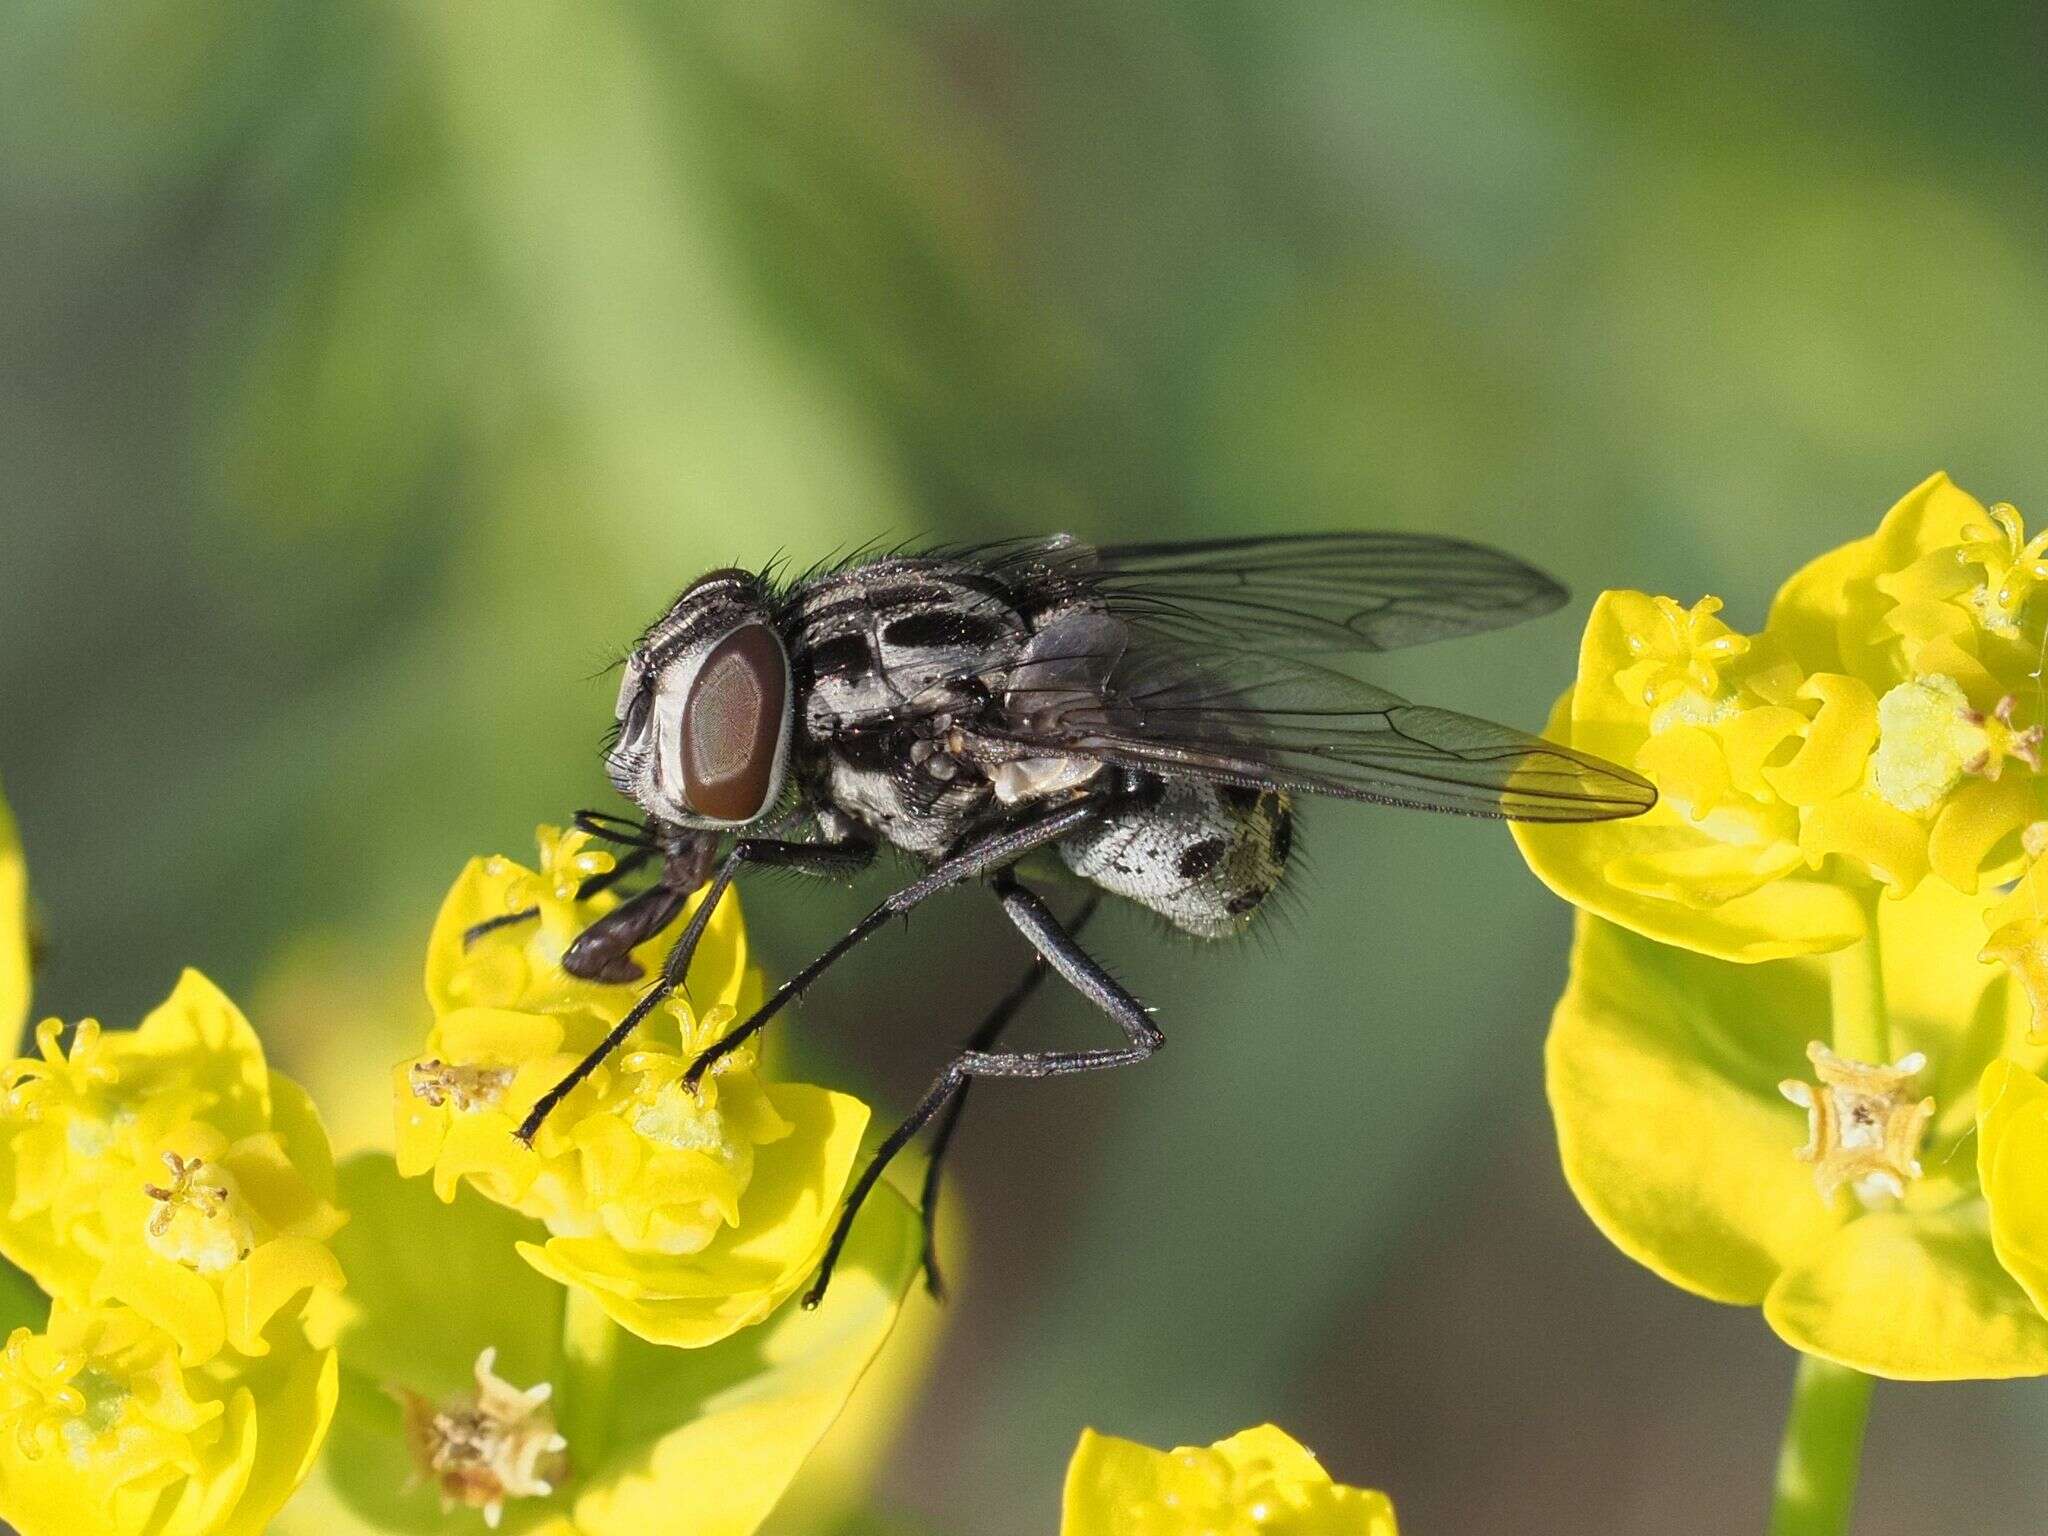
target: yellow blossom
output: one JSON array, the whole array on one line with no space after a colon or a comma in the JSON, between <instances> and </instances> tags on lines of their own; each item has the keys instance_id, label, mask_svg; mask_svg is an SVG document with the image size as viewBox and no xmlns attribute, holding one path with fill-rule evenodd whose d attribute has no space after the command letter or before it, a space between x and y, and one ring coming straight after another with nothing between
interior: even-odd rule
<instances>
[{"instance_id":1,"label":"yellow blossom","mask_svg":"<svg viewBox=\"0 0 2048 1536\"><path fill-rule=\"evenodd\" d=\"M1335 1484L1311 1452L1275 1426L1265 1424L1207 1446L1160 1451L1126 1440L1084 1430L1068 1468L1060 1536L1397 1536L1393 1506L1383 1493Z\"/></svg>"},{"instance_id":2,"label":"yellow blossom","mask_svg":"<svg viewBox=\"0 0 2048 1536\"><path fill-rule=\"evenodd\" d=\"M17 1039L28 1015L31 975L25 868L17 831L4 796L0 796L0 1038Z\"/></svg>"},{"instance_id":3,"label":"yellow blossom","mask_svg":"<svg viewBox=\"0 0 2048 1536\"><path fill-rule=\"evenodd\" d=\"M338 1379L335 1352L292 1339L261 1360L225 1353L196 1368L182 1362L177 1340L132 1309L118 1305L75 1308L59 1301L41 1333L17 1327L0 1350L0 1516L25 1536L256 1536L306 1476L334 1413Z\"/></svg>"},{"instance_id":4,"label":"yellow blossom","mask_svg":"<svg viewBox=\"0 0 2048 1536\"><path fill-rule=\"evenodd\" d=\"M0 1251L53 1295L75 1306L119 1300L177 1338L187 1365L201 1365L226 1346L252 1356L268 1350L270 1324L311 1290L343 1283L327 1241L343 1220L333 1202L331 1157L317 1115L299 1087L267 1067L257 1038L240 1011L205 978L188 970L167 1000L132 1031L106 1032L91 1020L77 1026L67 1051L55 1019L37 1028L38 1055L0 1068Z\"/></svg>"},{"instance_id":5,"label":"yellow blossom","mask_svg":"<svg viewBox=\"0 0 2048 1536\"><path fill-rule=\"evenodd\" d=\"M1516 825L1513 833L1532 868L1566 900L1651 938L1745 963L1841 949L1864 935L1862 892L1878 885L1897 898L1932 874L1964 894L2018 871L2018 832L2048 810L2040 771L2045 696L2036 676L2047 613L2032 603L2044 559L2009 506L1990 511L1938 474L1900 501L1871 535L1815 559L1781 588L1762 633L1747 637L1726 630L1710 597L1688 610L1667 598L1612 591L1597 600L1582 645L1577 681L1551 715L1553 737L1635 767L1659 787L1661 803L1644 818L1582 827Z\"/></svg>"},{"instance_id":6,"label":"yellow blossom","mask_svg":"<svg viewBox=\"0 0 2048 1536\"><path fill-rule=\"evenodd\" d=\"M1596 1224L1623 1251L1672 1283L1715 1300L1760 1307L1768 1324L1792 1347L1865 1373L1907 1379L1990 1378L2048 1373L2048 1329L1997 1237L1999 1195L1970 1146L1984 1108L1978 1080L2002 1057L2029 1071L2048 1060L2048 1049L2028 1043L2025 1001L2008 976L1976 959L1988 895L1966 896L1931 880L1906 897L1877 903L1875 939L1839 954L1739 965L1656 943L1584 913L1578 917L1571 976L1546 1047L1547 1084L1566 1181Z\"/></svg>"},{"instance_id":7,"label":"yellow blossom","mask_svg":"<svg viewBox=\"0 0 2048 1536\"><path fill-rule=\"evenodd\" d=\"M556 1107L528 1148L513 1135L528 1111L638 1000L635 987L561 986L538 978L532 953L512 967L502 955L459 953L460 933L489 905L525 899L520 890L478 889L493 861L472 863L445 904L428 973L430 997L489 996L495 1001L440 1011L421 1054L393 1069L398 1168L408 1177L429 1173L443 1201L463 1185L545 1224L545 1240L522 1243L520 1253L543 1274L588 1291L619 1324L656 1343L702 1347L763 1318L794 1290L820 1258L868 1118L866 1106L849 1096L764 1078L752 1047L732 1053L694 1093L680 1080L693 1059L734 1025L733 997L747 997L744 932L735 916L716 915L694 965L689 997L674 995L652 1013L625 1047ZM495 933L477 945L531 943ZM565 874L553 890L573 902L574 888Z\"/></svg>"}]
</instances>

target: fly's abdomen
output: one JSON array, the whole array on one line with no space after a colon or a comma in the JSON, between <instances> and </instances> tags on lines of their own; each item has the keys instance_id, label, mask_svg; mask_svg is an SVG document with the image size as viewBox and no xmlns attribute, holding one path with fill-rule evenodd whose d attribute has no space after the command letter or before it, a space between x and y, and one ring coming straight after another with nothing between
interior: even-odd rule
<instances>
[{"instance_id":1,"label":"fly's abdomen","mask_svg":"<svg viewBox=\"0 0 2048 1536\"><path fill-rule=\"evenodd\" d=\"M1061 855L1075 873L1106 890L1155 910L1183 931L1204 938L1227 937L1242 930L1283 878L1292 843L1293 813L1287 793L1191 781L1169 782L1155 804L1123 811L1059 844Z\"/></svg>"}]
</instances>

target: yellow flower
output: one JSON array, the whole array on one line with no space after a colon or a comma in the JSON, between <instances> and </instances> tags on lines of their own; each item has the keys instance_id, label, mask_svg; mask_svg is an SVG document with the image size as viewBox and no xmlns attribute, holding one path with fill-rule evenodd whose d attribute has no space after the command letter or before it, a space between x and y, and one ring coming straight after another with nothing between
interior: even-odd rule
<instances>
[{"instance_id":1,"label":"yellow flower","mask_svg":"<svg viewBox=\"0 0 2048 1536\"><path fill-rule=\"evenodd\" d=\"M0 1251L53 1295L75 1307L119 1300L178 1339L186 1366L201 1365L228 1345L248 1356L268 1350L270 1325L310 1291L343 1283L327 1241L343 1220L332 1199L332 1158L315 1110L297 1085L268 1069L256 1035L235 1005L198 972L186 971L168 999L131 1032L104 1032L91 1020L78 1025L67 1053L56 1020L37 1028L38 1055L0 1068Z\"/></svg>"},{"instance_id":2,"label":"yellow flower","mask_svg":"<svg viewBox=\"0 0 2048 1536\"><path fill-rule=\"evenodd\" d=\"M257 1536L306 1476L333 1416L338 1384L336 1355L297 1338L258 1360L224 1353L197 1368L181 1362L177 1340L132 1309L117 1305L76 1308L58 1301L43 1333L17 1327L0 1350L0 1516L25 1536Z\"/></svg>"},{"instance_id":3,"label":"yellow flower","mask_svg":"<svg viewBox=\"0 0 2048 1536\"><path fill-rule=\"evenodd\" d=\"M516 971L496 957L450 953L478 912L522 896L475 892L492 861L473 863L444 907L429 971L430 996L489 996L495 1001L441 1012L420 1055L393 1070L397 1165L407 1177L431 1172L436 1193L450 1201L461 1184L545 1224L548 1236L519 1250L542 1274L589 1291L621 1325L652 1342L696 1348L764 1318L807 1277L822 1253L869 1114L859 1100L812 1086L766 1081L751 1048L732 1053L694 1094L680 1080L697 1053L726 1034L736 1017L728 998L747 996L744 934L736 916L717 914L692 975L691 996L712 1003L701 1017L683 996L671 997L652 1014L622 1051L555 1108L528 1149L513 1134L529 1110L633 1005L637 988L558 984L539 975L540 952L523 953ZM566 875L556 889L575 895Z\"/></svg>"},{"instance_id":4,"label":"yellow flower","mask_svg":"<svg viewBox=\"0 0 2048 1536\"><path fill-rule=\"evenodd\" d=\"M340 1345L342 1411L311 1484L272 1524L273 1536L340 1536L496 1528L558 1536L748 1536L768 1517L887 1339L921 1256L916 1215L886 1187L862 1211L829 1295L814 1313L790 1304L758 1327L696 1351L656 1347L620 1333L582 1292L556 1286L512 1256L515 1246L539 1233L533 1221L464 1192L443 1205L420 1183L400 1180L389 1157L369 1155L344 1163L339 1179L353 1221L336 1239L352 1281L346 1294L322 1300L319 1333Z\"/></svg>"},{"instance_id":5,"label":"yellow flower","mask_svg":"<svg viewBox=\"0 0 2048 1536\"><path fill-rule=\"evenodd\" d=\"M749 1050L733 1053L695 1096L679 1081L696 1053L732 1027L732 1010L720 1006L697 1025L680 999L655 1012L634 1048L590 1079L554 1111L530 1150L512 1134L528 1110L603 1032L598 1020L566 1036L581 1016L462 1009L437 1023L423 1055L395 1072L399 1168L408 1177L428 1172L444 1201L462 1184L546 1224L546 1241L521 1243L520 1253L544 1275L589 1290L619 1323L652 1342L700 1347L763 1318L800 1284L819 1258L867 1121L867 1107L851 1097L808 1085L764 1082Z\"/></svg>"},{"instance_id":6,"label":"yellow flower","mask_svg":"<svg viewBox=\"0 0 2048 1536\"><path fill-rule=\"evenodd\" d=\"M2010 507L1989 510L1937 474L1893 507L1874 534L1817 558L1782 587L1762 634L1742 637L1722 626L1712 597L1690 608L1635 592L1604 593L1588 621L1576 682L1551 715L1553 737L1634 766L1659 786L1658 808L1632 821L1569 828L1517 824L1513 832L1532 869L1568 901L1652 939L1748 963L1840 949L1864 934L1862 893L1875 883L1902 897L1931 873L1965 894L2018 871L2018 832L2048 810L2041 774L2042 692L2036 681L2043 614L2029 609L2044 562Z\"/></svg>"},{"instance_id":7,"label":"yellow flower","mask_svg":"<svg viewBox=\"0 0 2048 1536\"><path fill-rule=\"evenodd\" d=\"M470 861L440 908L430 939L426 965L426 991L435 1015L481 1007L531 1012L582 1013L617 1020L645 988L642 980L608 984L584 981L561 969L561 956L588 924L617 907L620 897L610 890L580 901L576 893L584 881L612 870L615 856L595 845L587 832L538 827L539 869L530 869L500 854ZM759 973L751 969L738 892L729 890L707 926L692 963L688 991L702 1008L720 1004L748 1012L761 996ZM674 937L702 897L701 891L674 925L631 953L645 978L655 975ZM530 910L535 918L497 926L469 941L465 938L476 926Z\"/></svg>"},{"instance_id":8,"label":"yellow flower","mask_svg":"<svg viewBox=\"0 0 2048 1536\"><path fill-rule=\"evenodd\" d=\"M1263 1425L1206 1446L1161 1451L1086 1429L1077 1446L1066 1477L1061 1536L1397 1536L1393 1506L1383 1493L1335 1484L1311 1452L1273 1425Z\"/></svg>"},{"instance_id":9,"label":"yellow flower","mask_svg":"<svg viewBox=\"0 0 2048 1536\"><path fill-rule=\"evenodd\" d=\"M1999 1198L1971 1155L1985 1067L2005 1056L2038 1067L2048 1052L2027 1043L2026 1001L2006 975L1976 960L1988 897L1968 897L1932 880L1905 898L1878 903L1876 954L1864 944L1836 956L1736 965L1651 941L1582 912L1568 981L1546 1048L1548 1087L1567 1183L1603 1233L1626 1253L1673 1283L1714 1300L1761 1307L1768 1324L1792 1347L1871 1374L1914 1380L2048 1374L2048 1324L1994 1250Z\"/></svg>"},{"instance_id":10,"label":"yellow flower","mask_svg":"<svg viewBox=\"0 0 2048 1536\"><path fill-rule=\"evenodd\" d=\"M25 868L16 827L4 797L0 795L0 1038L17 1039L28 1015L31 975Z\"/></svg>"}]
</instances>

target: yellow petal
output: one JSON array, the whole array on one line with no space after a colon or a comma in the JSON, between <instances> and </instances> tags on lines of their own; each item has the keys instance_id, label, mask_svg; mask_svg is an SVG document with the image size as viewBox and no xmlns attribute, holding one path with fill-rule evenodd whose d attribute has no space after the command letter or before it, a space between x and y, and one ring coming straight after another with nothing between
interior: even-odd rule
<instances>
[{"instance_id":1,"label":"yellow petal","mask_svg":"<svg viewBox=\"0 0 2048 1536\"><path fill-rule=\"evenodd\" d=\"M1774 601L1765 630L1809 672L1844 672L1870 679L1888 670L1873 654L1891 638L1878 629L1878 617L1893 606L1894 599L1877 586L1881 574L1904 571L1925 556L1961 541L1967 530L1988 524L1985 507L1938 472L1916 487L1887 512L1875 533L1818 556L1784 584Z\"/></svg>"},{"instance_id":2,"label":"yellow petal","mask_svg":"<svg viewBox=\"0 0 2048 1536\"><path fill-rule=\"evenodd\" d=\"M221 1302L229 1344L245 1355L262 1355L270 1348L263 1334L275 1317L294 1299L316 1288L340 1289L345 1281L337 1260L325 1242L301 1236L282 1236L256 1246L247 1258L227 1272Z\"/></svg>"},{"instance_id":3,"label":"yellow petal","mask_svg":"<svg viewBox=\"0 0 2048 1536\"><path fill-rule=\"evenodd\" d=\"M1937 1213L1898 1211L1868 1213L1850 1222L1785 1271L1764 1300L1765 1319L1790 1346L1869 1374L1901 1380L1989 1379L2048 1374L2048 1322L1996 1259L1982 1208L1960 1207Z\"/></svg>"},{"instance_id":4,"label":"yellow petal","mask_svg":"<svg viewBox=\"0 0 2048 1536\"><path fill-rule=\"evenodd\" d=\"M1989 1230L1995 1254L2006 1271L2022 1286L2037 1308L2048 1312L2048 1085L2013 1061L2001 1060L1986 1069L1979 1096L1977 1161L1981 1185L1989 1207Z\"/></svg>"},{"instance_id":5,"label":"yellow petal","mask_svg":"<svg viewBox=\"0 0 2048 1536\"><path fill-rule=\"evenodd\" d=\"M1221 1530L1257 1529L1281 1536L1397 1536L1392 1504L1380 1492L1337 1485L1308 1450L1276 1427L1264 1424L1209 1446L1161 1451L1085 1429L1069 1464L1063 1497L1062 1536L1206 1536Z\"/></svg>"},{"instance_id":6,"label":"yellow petal","mask_svg":"<svg viewBox=\"0 0 2048 1536\"><path fill-rule=\"evenodd\" d=\"M108 1266L102 1273L98 1288L99 1298L118 1300L133 1309L178 1341L182 1363L189 1366L201 1365L219 1353L227 1341L227 1326L219 1295L212 1284L192 1270L142 1251L130 1250L125 1262Z\"/></svg>"},{"instance_id":7,"label":"yellow petal","mask_svg":"<svg viewBox=\"0 0 2048 1536\"><path fill-rule=\"evenodd\" d=\"M684 1255L637 1252L605 1238L563 1238L519 1245L520 1256L549 1278L586 1289L621 1327L655 1344L703 1348L768 1315L807 1279L822 1254L868 1119L868 1107L852 1097L805 1085L771 1084L766 1088L776 1114L793 1127L791 1134L757 1149L753 1175L741 1200L739 1226L722 1228L701 1251Z\"/></svg>"},{"instance_id":8,"label":"yellow petal","mask_svg":"<svg viewBox=\"0 0 2048 1536\"><path fill-rule=\"evenodd\" d=\"M1826 1034L1829 1002L1823 970L1814 962L1796 960L1737 967L1657 944L1583 914L1577 920L1570 981L1557 1009L1546 1049L1547 1082L1566 1180L1590 1216L1615 1246L1672 1283L1715 1300L1754 1304L1762 1299L1781 1270L1840 1223L1840 1215L1816 1197L1810 1173L1793 1155L1805 1137L1804 1117L1780 1097L1775 1084L1803 1064L1806 1042Z\"/></svg>"},{"instance_id":9,"label":"yellow petal","mask_svg":"<svg viewBox=\"0 0 2048 1536\"><path fill-rule=\"evenodd\" d=\"M1848 793L1861 782L1868 757L1879 736L1878 701L1867 686L1856 678L1824 673L1809 678L1799 689L1800 697L1819 701L1820 708L1808 726L1798 753L1784 767L1762 769L1762 777L1788 802L1806 807Z\"/></svg>"},{"instance_id":10,"label":"yellow petal","mask_svg":"<svg viewBox=\"0 0 2048 1536\"><path fill-rule=\"evenodd\" d=\"M28 1019L31 977L25 867L15 823L4 796L0 796L0 1038L18 1040Z\"/></svg>"},{"instance_id":11,"label":"yellow petal","mask_svg":"<svg viewBox=\"0 0 2048 1536\"><path fill-rule=\"evenodd\" d=\"M495 1347L499 1373L518 1384L548 1380L568 1448L568 1473L551 1499L508 1503L506 1528L557 1536L747 1536L759 1527L842 1410L888 1338L919 1261L922 1233L914 1211L886 1185L862 1211L824 1304L814 1312L788 1305L763 1324L701 1351L660 1348L622 1337L605 1372L579 1375L556 1354L564 1333L563 1293L513 1258L512 1245L532 1224L467 1192L444 1207L419 1183L398 1179L388 1157L366 1155L343 1164L339 1181L355 1218L336 1240L352 1280L340 1333L343 1407L312 1484L271 1526L272 1536L355 1536L482 1527L474 1518L444 1515L431 1487L413 1485L393 1387L439 1400L470 1385L478 1352Z\"/></svg>"},{"instance_id":12,"label":"yellow petal","mask_svg":"<svg viewBox=\"0 0 2048 1536\"><path fill-rule=\"evenodd\" d=\"M270 1077L260 1042L245 1015L218 987L196 970L186 969L165 1002L145 1016L138 1028L127 1038L108 1037L124 1062L124 1083L142 1078L145 1073L164 1074L180 1071L191 1074L218 1097L208 1111L208 1121L232 1139L267 1129L270 1121Z\"/></svg>"},{"instance_id":13,"label":"yellow petal","mask_svg":"<svg viewBox=\"0 0 2048 1536\"><path fill-rule=\"evenodd\" d=\"M1817 870L1829 857L1840 855L1854 860L1898 894L1910 892L1924 879L1928 869L1927 831L1921 822L1869 792L1856 792L1810 808L1802 822L1800 844L1809 864Z\"/></svg>"},{"instance_id":14,"label":"yellow petal","mask_svg":"<svg viewBox=\"0 0 2048 1536\"><path fill-rule=\"evenodd\" d=\"M1801 855L1792 843L1743 845L1707 838L1666 801L1643 816L1626 821L1567 826L1516 822L1509 829L1532 872L1559 896L1586 911L1662 942L1745 963L1828 952L1856 942L1864 932L1863 907L1851 890L1797 873ZM1576 724L1582 687L1562 697L1545 731L1549 738L1598 752L1592 741L1613 740L1619 727L1582 739Z\"/></svg>"},{"instance_id":15,"label":"yellow petal","mask_svg":"<svg viewBox=\"0 0 2048 1536\"><path fill-rule=\"evenodd\" d=\"M1956 1150L1975 1131L1979 1079L1988 1063L2007 1056L2038 1065L2048 1048L2027 1043L2030 1018L2026 1001L2000 968L1977 958L1989 896L1967 896L1940 882L1927 882L1909 899L1881 902L1878 914L1892 1057L1918 1051L1929 1059L1914 1086L1937 1101L1937 1114L1921 1160L1934 1172L1953 1171L1958 1155L1967 1171L1969 1150Z\"/></svg>"},{"instance_id":16,"label":"yellow petal","mask_svg":"<svg viewBox=\"0 0 2048 1536\"><path fill-rule=\"evenodd\" d=\"M1974 779L1951 795L1935 819L1928 841L1928 856L1933 872L1960 891L1974 893L1988 860L2009 839L2014 839L2039 813L2037 786L2026 776L2008 772L1996 780Z\"/></svg>"},{"instance_id":17,"label":"yellow petal","mask_svg":"<svg viewBox=\"0 0 2048 1536\"><path fill-rule=\"evenodd\" d=\"M209 1536L262 1536L273 1529L273 1519L311 1475L332 1425L339 1398L339 1356L334 1349L311 1350L301 1347L274 1356L264 1377L265 1395L261 1403L254 1460L240 1498L230 1516Z\"/></svg>"}]
</instances>

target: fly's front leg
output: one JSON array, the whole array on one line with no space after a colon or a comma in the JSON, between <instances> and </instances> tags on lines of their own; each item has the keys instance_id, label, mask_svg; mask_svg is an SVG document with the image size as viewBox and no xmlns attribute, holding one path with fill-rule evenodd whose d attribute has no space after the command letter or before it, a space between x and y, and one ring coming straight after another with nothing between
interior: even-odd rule
<instances>
[{"instance_id":1,"label":"fly's front leg","mask_svg":"<svg viewBox=\"0 0 2048 1536\"><path fill-rule=\"evenodd\" d=\"M672 947L656 980L601 1042L538 1100L515 1134L529 1146L554 1107L603 1063L663 999L684 984L693 955L724 893L742 867L748 864L796 869L825 876L853 874L871 862L876 851L872 842L802 843L742 837L724 858L690 921ZM674 904L659 930L703 883L700 874L687 889L674 889ZM589 929L577 942L578 946L592 936ZM628 910L622 907L607 917L615 918Z\"/></svg>"},{"instance_id":2,"label":"fly's front leg","mask_svg":"<svg viewBox=\"0 0 2048 1536\"><path fill-rule=\"evenodd\" d=\"M1080 946L1037 896L1005 870L993 883L1007 915L1055 972L1120 1025L1128 1043L1122 1047L1053 1052L1001 1053L983 1047L964 1050L940 1075L907 1120L885 1139L847 1197L815 1281L802 1300L807 1308L815 1307L823 1297L858 1210L879 1179L885 1166L919 1130L976 1076L1039 1078L1119 1067L1146 1060L1165 1044L1165 1037L1150 1020L1147 1009Z\"/></svg>"},{"instance_id":3,"label":"fly's front leg","mask_svg":"<svg viewBox=\"0 0 2048 1536\"><path fill-rule=\"evenodd\" d=\"M698 1056L683 1078L693 1090L712 1065L748 1040L837 961L895 916L905 915L928 898L965 881L1008 866L1032 850L1064 838L1104 813L1100 801L1080 800L1034 816L1005 828L979 835L930 868L922 877L888 897L824 952L784 982L748 1019Z\"/></svg>"}]
</instances>

